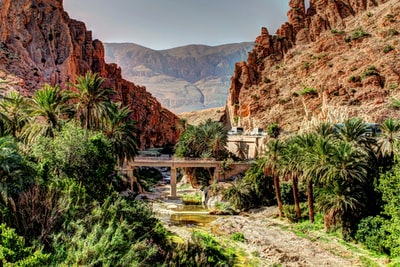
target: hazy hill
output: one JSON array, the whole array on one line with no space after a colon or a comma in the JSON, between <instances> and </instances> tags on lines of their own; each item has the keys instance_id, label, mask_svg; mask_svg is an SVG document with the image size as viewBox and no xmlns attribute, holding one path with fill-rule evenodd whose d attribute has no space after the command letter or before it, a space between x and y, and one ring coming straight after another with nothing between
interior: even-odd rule
<instances>
[{"instance_id":1,"label":"hazy hill","mask_svg":"<svg viewBox=\"0 0 400 267\"><path fill-rule=\"evenodd\" d=\"M105 43L105 58L108 63L114 62L121 66L123 77L137 84L145 85L148 91L152 93L163 106L176 113L203 109L213 107L219 107L225 105L231 78L235 63L246 60L248 53L253 47L253 42L243 42L245 43L229 44L217 46L191 45L165 50L153 50L145 47L130 43Z\"/></svg>"}]
</instances>

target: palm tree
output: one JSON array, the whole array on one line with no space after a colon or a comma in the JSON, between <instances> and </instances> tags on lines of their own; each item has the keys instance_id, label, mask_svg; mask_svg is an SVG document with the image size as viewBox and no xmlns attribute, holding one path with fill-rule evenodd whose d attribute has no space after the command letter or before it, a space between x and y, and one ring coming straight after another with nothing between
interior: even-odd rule
<instances>
[{"instance_id":1,"label":"palm tree","mask_svg":"<svg viewBox=\"0 0 400 267\"><path fill-rule=\"evenodd\" d=\"M138 143L137 136L138 130L136 127L136 122L130 119L130 115L132 114L132 110L130 110L128 106L122 107L120 102L116 103L112 103L108 106L107 111L107 119L104 125L103 130L105 134L111 141L113 145L113 149L117 156L119 165L122 166L125 160L133 160L134 156L136 156L138 152Z\"/></svg>"},{"instance_id":2,"label":"palm tree","mask_svg":"<svg viewBox=\"0 0 400 267\"><path fill-rule=\"evenodd\" d=\"M312 155L312 151L316 141L318 137L315 133L306 133L301 135L295 136L292 142L296 143L299 147L299 157L295 160L297 160L297 168L302 171L302 177L307 183L307 198L309 214L309 219L312 224L314 221L314 217L315 213L314 208L314 194L313 185L315 178L314 174L311 172L310 163L307 164L307 159Z\"/></svg>"},{"instance_id":3,"label":"palm tree","mask_svg":"<svg viewBox=\"0 0 400 267\"><path fill-rule=\"evenodd\" d=\"M284 145L281 140L275 139L271 139L267 145L267 149L265 155L261 158L262 164L262 168L264 169L265 175L273 177L276 196L279 214L279 217L282 217L283 213L283 207L280 186L279 169L282 156L282 153Z\"/></svg>"},{"instance_id":4,"label":"palm tree","mask_svg":"<svg viewBox=\"0 0 400 267\"><path fill-rule=\"evenodd\" d=\"M105 116L106 106L110 101L109 96L114 92L110 89L102 88L105 79L101 78L97 73L93 73L89 71L85 76L78 76L76 79L77 83L70 85L78 90L71 95L71 98L76 101L76 107L77 115L82 124L82 127L89 129L99 129L104 121Z\"/></svg>"},{"instance_id":5,"label":"palm tree","mask_svg":"<svg viewBox=\"0 0 400 267\"><path fill-rule=\"evenodd\" d=\"M393 161L395 149L397 144L400 139L400 123L398 120L394 120L390 118L386 120L379 126L382 131L381 135L377 135L378 155L383 158L388 156L390 161Z\"/></svg>"},{"instance_id":6,"label":"palm tree","mask_svg":"<svg viewBox=\"0 0 400 267\"><path fill-rule=\"evenodd\" d=\"M67 104L69 97L66 91L61 90L59 86L51 86L47 84L35 92L32 98L28 100L27 114L31 117L31 122L24 127L22 135L28 142L32 142L39 136L54 137L54 131L59 130L63 119L67 119L71 112L71 107Z\"/></svg>"},{"instance_id":7,"label":"palm tree","mask_svg":"<svg viewBox=\"0 0 400 267\"><path fill-rule=\"evenodd\" d=\"M231 183L231 186L227 188L224 192L224 198L228 200L236 209L243 210L250 208L254 204L252 192L250 184L245 182L246 181L240 180L242 181L238 181Z\"/></svg>"},{"instance_id":8,"label":"palm tree","mask_svg":"<svg viewBox=\"0 0 400 267\"><path fill-rule=\"evenodd\" d=\"M222 124L218 122L208 119L197 126L187 125L186 130L181 135L176 145L175 155L179 157L200 158L208 158L212 157L218 160L225 159L227 154L226 143L227 145L227 133ZM191 179L192 185L196 187L196 173L200 173L203 171L198 168L195 171L187 167L185 171ZM209 167L207 170L211 179L213 175L212 171Z\"/></svg>"},{"instance_id":9,"label":"palm tree","mask_svg":"<svg viewBox=\"0 0 400 267\"><path fill-rule=\"evenodd\" d=\"M318 205L324 210L325 218L325 227L329 228L330 224L336 220L342 221L342 228L345 234L350 230L354 223L354 219L358 216L357 212L360 211L363 201L361 201L362 193L361 189L363 184L367 179L369 165L368 154L363 150L343 141L340 141L335 143L325 164L325 167L320 169L319 176L319 180L323 186L325 194L320 194L318 201Z\"/></svg>"},{"instance_id":10,"label":"palm tree","mask_svg":"<svg viewBox=\"0 0 400 267\"><path fill-rule=\"evenodd\" d=\"M357 118L352 118L347 120L341 125L336 127L337 131L337 135L338 139L342 140L349 143L363 147L368 153L373 153L373 147L375 144L375 139L371 136L366 124L361 119Z\"/></svg>"},{"instance_id":11,"label":"palm tree","mask_svg":"<svg viewBox=\"0 0 400 267\"><path fill-rule=\"evenodd\" d=\"M12 91L7 94L0 102L0 119L2 136L9 135L9 134L15 137L19 134L24 126L28 121L28 117L26 113L27 105L26 99L18 92Z\"/></svg>"},{"instance_id":12,"label":"palm tree","mask_svg":"<svg viewBox=\"0 0 400 267\"><path fill-rule=\"evenodd\" d=\"M301 158L301 150L299 146L295 141L295 138L291 138L286 142L286 146L283 150L283 154L281 163L280 168L280 173L284 176L288 175L291 177L292 185L293 196L296 214L296 220L300 219L301 215L300 205L299 201L298 178L302 172L301 166L301 162L299 162L299 158Z\"/></svg>"}]
</instances>

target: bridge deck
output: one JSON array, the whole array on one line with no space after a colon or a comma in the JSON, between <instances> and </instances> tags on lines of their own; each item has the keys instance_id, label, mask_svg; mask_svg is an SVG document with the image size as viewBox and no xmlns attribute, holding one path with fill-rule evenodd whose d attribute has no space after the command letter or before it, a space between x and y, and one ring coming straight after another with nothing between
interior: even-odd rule
<instances>
[{"instance_id":1,"label":"bridge deck","mask_svg":"<svg viewBox=\"0 0 400 267\"><path fill-rule=\"evenodd\" d=\"M195 168L201 167L204 168L208 168L212 167L219 168L221 167L223 161L218 161L211 159L196 159L182 158L170 157L166 156L154 157L139 156L134 158L134 161L129 162L127 167L120 169L120 171L133 171L134 167L167 167L171 167L171 197L176 199L176 168L192 167ZM246 163L240 162L242 163L232 163L232 165L239 166L245 166L249 167L251 163L250 162Z\"/></svg>"}]
</instances>

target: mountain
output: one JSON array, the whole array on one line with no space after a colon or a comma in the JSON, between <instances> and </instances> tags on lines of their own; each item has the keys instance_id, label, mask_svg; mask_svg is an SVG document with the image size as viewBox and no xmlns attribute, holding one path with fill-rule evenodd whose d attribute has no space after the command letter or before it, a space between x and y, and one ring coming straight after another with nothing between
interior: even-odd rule
<instances>
[{"instance_id":1,"label":"mountain","mask_svg":"<svg viewBox=\"0 0 400 267\"><path fill-rule=\"evenodd\" d=\"M266 28L262 28L261 33L255 40L255 47L249 54L247 61L236 63L229 94L225 114L225 124L232 126L239 125L247 129L258 127L266 128L270 123L277 123L283 130L288 132L306 129L319 121L328 120L337 124L350 117L361 117L367 122L380 122L389 117L398 118L400 94L400 2L396 0L337 0L333 1L319 0L310 0L308 9L302 0L289 0L288 21L279 28L275 35L271 35Z\"/></svg>"},{"instance_id":2,"label":"mountain","mask_svg":"<svg viewBox=\"0 0 400 267\"><path fill-rule=\"evenodd\" d=\"M132 118L138 122L137 126L140 130L140 140L142 148L146 147L159 146L170 143L175 143L179 134L176 126L179 121L178 117L162 106L143 86L139 86L122 78L121 68L114 64L106 64L104 58L104 46L99 40L93 40L91 32L87 30L84 23L70 18L63 8L62 0L1 0L0 5L0 83L9 90L18 90L24 95L30 95L46 83L53 85L59 84L66 89L68 82L75 82L75 78L79 75L83 75L88 71L97 72L106 79L105 86L114 89L116 93L115 98L131 108L134 112Z\"/></svg>"},{"instance_id":3,"label":"mountain","mask_svg":"<svg viewBox=\"0 0 400 267\"><path fill-rule=\"evenodd\" d=\"M253 48L254 43L250 42L230 44L216 46L194 45L183 46L166 50L153 50L145 47L130 43L105 43L105 58L107 62L114 62L122 67L122 73L125 78L133 82L145 85L148 90L161 102L163 106L176 113L225 106L231 77L234 69L235 63L246 59L249 51Z\"/></svg>"}]
</instances>

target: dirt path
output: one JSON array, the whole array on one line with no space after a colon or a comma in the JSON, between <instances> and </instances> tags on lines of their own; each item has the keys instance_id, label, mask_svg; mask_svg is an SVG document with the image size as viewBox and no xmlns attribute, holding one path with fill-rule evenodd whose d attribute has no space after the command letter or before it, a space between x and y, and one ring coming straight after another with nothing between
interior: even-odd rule
<instances>
[{"instance_id":1,"label":"dirt path","mask_svg":"<svg viewBox=\"0 0 400 267\"><path fill-rule=\"evenodd\" d=\"M212 223L213 230L217 235L229 236L233 233L238 232L243 233L246 241L241 246L242 249L246 250L249 255L256 255L261 259L260 266L269 266L275 264L280 264L287 267L292 266L300 267L311 266L361 266L357 262L347 250L339 244L335 242L321 242L317 240L312 241L304 237L300 237L289 231L283 230L285 222L279 219L276 219L271 216L271 208L266 210L246 216L231 216L218 219Z\"/></svg>"}]
</instances>

